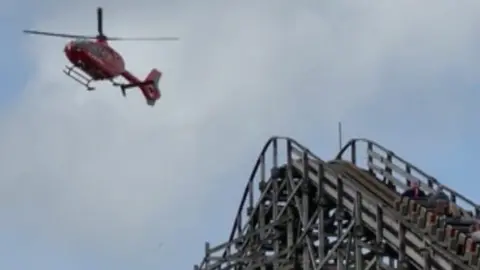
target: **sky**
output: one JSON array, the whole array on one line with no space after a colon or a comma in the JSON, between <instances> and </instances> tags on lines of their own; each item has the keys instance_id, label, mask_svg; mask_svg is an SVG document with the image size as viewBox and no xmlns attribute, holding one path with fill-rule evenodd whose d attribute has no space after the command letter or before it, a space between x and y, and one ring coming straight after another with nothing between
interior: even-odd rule
<instances>
[{"instance_id":1,"label":"sky","mask_svg":"<svg viewBox=\"0 0 480 270\"><path fill-rule=\"evenodd\" d=\"M479 93L480 2L435 0L415 1L285 1L190 1L176 2L143 0L121 3L107 0L74 2L47 0L24 11L28 1L2 4L0 31L7 36L1 55L0 68L5 81L0 94L0 255L0 269L190 269L203 258L204 241L215 243L226 240L248 176L262 145L272 135L292 136L325 159L333 158L337 153L336 124L342 120L346 137L366 137L378 142L478 202L475 154L479 151L477 121ZM51 31L95 34L95 7L104 6L104 30L108 36L179 36L181 41L160 43L136 42L111 43L124 56L129 71L143 78L154 66L164 73L160 84L163 96L154 108L147 107L140 93L130 92L127 99L107 83L97 83L95 92L88 92L60 72L67 62L62 52L66 40L20 35L24 27Z\"/></svg>"}]
</instances>

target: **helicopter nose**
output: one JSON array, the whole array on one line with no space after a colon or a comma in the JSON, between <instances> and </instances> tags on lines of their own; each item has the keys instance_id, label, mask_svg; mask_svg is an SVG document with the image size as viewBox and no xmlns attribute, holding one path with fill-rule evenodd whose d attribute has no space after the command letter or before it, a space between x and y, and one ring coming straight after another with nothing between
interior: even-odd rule
<instances>
[{"instance_id":1,"label":"helicopter nose","mask_svg":"<svg viewBox=\"0 0 480 270\"><path fill-rule=\"evenodd\" d=\"M64 52L68 59L71 60L73 56L72 51L73 53L73 45L71 42L67 44L66 45L64 49Z\"/></svg>"},{"instance_id":2,"label":"helicopter nose","mask_svg":"<svg viewBox=\"0 0 480 270\"><path fill-rule=\"evenodd\" d=\"M70 52L71 52L72 47L72 43L70 42L71 43L67 43L64 49L64 52L68 54Z\"/></svg>"}]
</instances>

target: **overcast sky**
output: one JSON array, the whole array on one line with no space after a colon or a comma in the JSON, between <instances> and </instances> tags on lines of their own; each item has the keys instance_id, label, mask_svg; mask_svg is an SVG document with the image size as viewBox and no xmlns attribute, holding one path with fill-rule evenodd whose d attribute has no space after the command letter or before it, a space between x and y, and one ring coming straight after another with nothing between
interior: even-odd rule
<instances>
[{"instance_id":1,"label":"overcast sky","mask_svg":"<svg viewBox=\"0 0 480 270\"><path fill-rule=\"evenodd\" d=\"M327 160L337 154L336 121L343 120L346 136L367 137L380 142L442 180L475 199L479 185L474 173L475 163L469 161L479 149L478 132L480 5L479 1L312 1L295 3L291 1L189 1L176 3L146 0L121 4L117 1L96 1L70 2L49 0L25 21L19 21L19 5L10 4L1 25L8 23L9 51L2 50L1 56L11 60L0 62L5 85L0 110L0 243L0 268L5 269L189 269L203 257L203 241L219 242L227 238L235 211L251 168L264 142L273 134L293 136ZM181 41L158 43L135 42L111 43L125 58L128 69L143 79L154 66L164 73L160 85L164 97L154 108L147 107L140 92L131 91L127 99L107 83L97 83L97 91L87 92L60 71L67 62L62 52L66 40L40 37L19 37L20 28L38 28L44 30L95 34L95 7L104 6L104 28L107 35L135 36L154 35L180 36Z\"/></svg>"}]
</instances>

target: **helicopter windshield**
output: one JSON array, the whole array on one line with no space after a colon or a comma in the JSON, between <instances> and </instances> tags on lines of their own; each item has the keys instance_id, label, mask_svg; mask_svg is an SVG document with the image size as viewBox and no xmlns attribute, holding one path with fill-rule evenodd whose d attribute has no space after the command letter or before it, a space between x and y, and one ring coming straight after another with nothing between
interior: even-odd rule
<instances>
[{"instance_id":1,"label":"helicopter windshield","mask_svg":"<svg viewBox=\"0 0 480 270\"><path fill-rule=\"evenodd\" d=\"M77 39L79 40L75 40L73 43L76 45L84 45L88 43L90 41L83 39Z\"/></svg>"},{"instance_id":2,"label":"helicopter windshield","mask_svg":"<svg viewBox=\"0 0 480 270\"><path fill-rule=\"evenodd\" d=\"M113 53L103 46L97 43L93 42L89 40L78 39L73 41L73 44L76 49L88 52L99 58L104 59L110 60L113 57L117 57L117 54Z\"/></svg>"}]
</instances>

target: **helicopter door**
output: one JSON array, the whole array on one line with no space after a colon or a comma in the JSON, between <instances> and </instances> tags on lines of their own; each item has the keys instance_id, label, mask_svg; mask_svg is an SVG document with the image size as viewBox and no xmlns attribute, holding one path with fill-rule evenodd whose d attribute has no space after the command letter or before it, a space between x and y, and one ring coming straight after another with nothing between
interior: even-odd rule
<instances>
[{"instance_id":1,"label":"helicopter door","mask_svg":"<svg viewBox=\"0 0 480 270\"><path fill-rule=\"evenodd\" d=\"M89 53L94 57L96 61L102 63L100 64L105 64L104 54L102 52L103 47L97 44L93 43L91 43L87 48ZM85 67L85 71L94 79L97 80L102 79L106 76L105 75L101 69L92 66L91 65L89 69Z\"/></svg>"}]
</instances>

